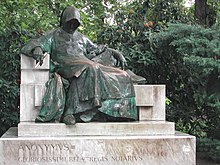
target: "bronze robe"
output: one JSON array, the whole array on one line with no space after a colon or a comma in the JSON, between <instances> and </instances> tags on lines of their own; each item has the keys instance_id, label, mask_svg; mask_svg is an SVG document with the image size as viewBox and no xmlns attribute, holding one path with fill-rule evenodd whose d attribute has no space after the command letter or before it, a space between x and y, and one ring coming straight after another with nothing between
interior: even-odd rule
<instances>
[{"instance_id":1,"label":"bronze robe","mask_svg":"<svg viewBox=\"0 0 220 165\"><path fill-rule=\"evenodd\" d=\"M64 95L61 108L55 108L57 107L52 105L57 103L56 99L52 98L51 99L45 98L41 111L37 119L44 122L52 121L54 118L60 122L62 115L74 115L86 113L94 111L93 115L97 112L101 112L109 116L120 118L127 118L137 120L137 110L135 102L135 97L133 84L131 79L127 72L115 67L111 67L112 63L108 66L101 64L102 59L106 62L104 48L93 43L86 37L77 31L72 34L68 33L61 28L58 28L35 40L31 41L23 47L21 52L29 56L32 56L32 52L36 47L40 47L45 52L49 53L51 58L51 72L56 74L55 76L60 75L63 79L56 77L61 85L65 78L70 83L69 87L64 90L64 87L59 87ZM47 87L48 90L53 88L51 87ZM88 121L92 119L91 117Z\"/></svg>"},{"instance_id":2,"label":"bronze robe","mask_svg":"<svg viewBox=\"0 0 220 165\"><path fill-rule=\"evenodd\" d=\"M96 108L101 112L114 117L130 118L136 120L137 120L137 110L136 108L134 90L132 82L127 72L115 67L106 66L92 60L97 58L102 51L102 46L101 48L94 44L87 38L77 31L72 34L66 33L61 27L55 30L36 40L32 40L22 49L22 53L31 56L32 50L36 47L41 47L44 52L48 52L51 56L51 62L55 72L70 82L70 86L66 92L65 110L64 115L81 113ZM46 121L56 117L47 117L44 115L52 115L49 113L41 112L39 116ZM47 110L44 107L44 111L48 111L49 107L47 107ZM55 109L50 111L56 111Z\"/></svg>"}]
</instances>

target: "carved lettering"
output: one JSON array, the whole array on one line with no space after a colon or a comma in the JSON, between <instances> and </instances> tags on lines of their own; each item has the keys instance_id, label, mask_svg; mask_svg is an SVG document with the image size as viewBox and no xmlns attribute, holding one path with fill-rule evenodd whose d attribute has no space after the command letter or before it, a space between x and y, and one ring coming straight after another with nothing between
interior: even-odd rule
<instances>
[{"instance_id":1,"label":"carved lettering","mask_svg":"<svg viewBox=\"0 0 220 165\"><path fill-rule=\"evenodd\" d=\"M28 144L23 144L19 146L18 147L18 152L19 154L17 159L19 163L20 162L39 162L37 163L44 162L79 162L92 162L90 163L103 162L111 161L118 162L134 162L143 161L145 157L167 157L168 153L166 152L166 148L160 147L162 146L156 147L152 146L154 147L148 148L150 147L143 148L143 146L139 148L131 145L125 146L122 153L118 153L118 155L105 155L105 151L102 150L102 155L99 151L105 148L101 148L100 150L95 151L95 153L91 154L90 155L91 150L88 150L89 152L85 154L85 150L82 148L77 148L76 150L76 146L70 143L64 143L42 144L36 144L26 143ZM96 157L96 152L99 152L99 156ZM81 156L82 152L83 154L88 156ZM114 149L117 151L117 148ZM103 147L105 147L104 144Z\"/></svg>"},{"instance_id":2,"label":"carved lettering","mask_svg":"<svg viewBox=\"0 0 220 165\"><path fill-rule=\"evenodd\" d=\"M112 159L115 161L119 161L117 162L122 161L141 161L142 159L142 157L138 156L112 156Z\"/></svg>"},{"instance_id":3,"label":"carved lettering","mask_svg":"<svg viewBox=\"0 0 220 165\"><path fill-rule=\"evenodd\" d=\"M142 155L146 155L160 157L164 157L168 156L166 151L161 148L162 149L155 150L157 149L153 150L152 149L150 150L147 148L139 148L139 153Z\"/></svg>"},{"instance_id":4,"label":"carved lettering","mask_svg":"<svg viewBox=\"0 0 220 165\"><path fill-rule=\"evenodd\" d=\"M76 156L74 157L69 157L69 162L85 162L85 158Z\"/></svg>"},{"instance_id":5,"label":"carved lettering","mask_svg":"<svg viewBox=\"0 0 220 165\"><path fill-rule=\"evenodd\" d=\"M66 157L22 157L21 159L21 157L17 160L20 162L68 162L68 158Z\"/></svg>"},{"instance_id":6,"label":"carved lettering","mask_svg":"<svg viewBox=\"0 0 220 165\"><path fill-rule=\"evenodd\" d=\"M75 149L75 146L74 145L66 144L43 144L39 145L39 144L34 145L36 144L31 145L23 144L25 145L20 145L18 149L19 152L19 150L28 151L36 151L40 149L41 150L43 150L47 152L52 150L55 151L53 150L58 150L62 151L60 150L69 151Z\"/></svg>"},{"instance_id":7,"label":"carved lettering","mask_svg":"<svg viewBox=\"0 0 220 165\"><path fill-rule=\"evenodd\" d=\"M90 162L101 162L108 161L108 158L103 156L101 157L87 157Z\"/></svg>"}]
</instances>

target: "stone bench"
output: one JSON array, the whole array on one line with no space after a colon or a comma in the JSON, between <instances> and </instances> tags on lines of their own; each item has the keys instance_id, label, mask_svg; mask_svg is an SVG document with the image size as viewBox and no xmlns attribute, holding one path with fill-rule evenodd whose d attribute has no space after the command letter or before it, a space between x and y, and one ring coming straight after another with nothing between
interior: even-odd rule
<instances>
[{"instance_id":1,"label":"stone bench","mask_svg":"<svg viewBox=\"0 0 220 165\"><path fill-rule=\"evenodd\" d=\"M20 100L20 122L26 122L35 121L36 116L38 115L42 100L45 90L45 84L49 78L49 69L50 65L48 55L44 60L43 65L35 68L36 63L33 59L24 55L21 55L21 76L20 95L21 99ZM160 120L165 121L165 85L134 85L135 89L136 97L136 101L139 111L139 121L150 120Z\"/></svg>"},{"instance_id":2,"label":"stone bench","mask_svg":"<svg viewBox=\"0 0 220 165\"><path fill-rule=\"evenodd\" d=\"M165 85L134 85L136 97L136 102L138 107L139 113L139 122L125 123L118 122L110 123L96 123L97 131L89 130L89 128L93 128L94 123L78 123L74 126L67 126L62 123L34 123L35 119L39 113L43 96L45 91L45 84L49 78L49 74L50 60L48 56L44 59L43 65L35 68L36 64L34 59L31 58L21 54L21 71L20 100L20 123L18 126L18 136L38 136L40 135L45 136L80 135L85 134L94 135L106 134L104 135L113 134L120 135L120 132L127 129L127 134L137 134L141 135L146 134L174 134L174 123L165 121ZM48 131L48 127L49 129L55 128L57 131ZM111 133L108 128L114 128Z\"/></svg>"},{"instance_id":3,"label":"stone bench","mask_svg":"<svg viewBox=\"0 0 220 165\"><path fill-rule=\"evenodd\" d=\"M41 100L44 94L45 89L44 85L49 77L49 58L44 61L44 65L35 68L35 61L28 57L22 55L21 75L22 79L21 86L21 121L17 128L10 128L0 139L0 164L9 165L15 164L24 165L34 165L38 164L43 165L82 165L104 165L108 164L133 165L195 165L196 163L196 137L174 131L174 123L165 121L165 85L135 85L136 99L139 110L139 121L133 122L102 122L76 123L76 125L69 126L62 123L35 123L34 121L39 111L41 104Z\"/></svg>"}]
</instances>

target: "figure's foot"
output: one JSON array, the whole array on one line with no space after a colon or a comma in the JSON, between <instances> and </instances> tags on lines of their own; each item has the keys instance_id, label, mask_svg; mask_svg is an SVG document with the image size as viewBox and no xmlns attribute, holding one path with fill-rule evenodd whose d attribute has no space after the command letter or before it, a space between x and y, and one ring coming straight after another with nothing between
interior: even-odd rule
<instances>
[{"instance_id":1,"label":"figure's foot","mask_svg":"<svg viewBox=\"0 0 220 165\"><path fill-rule=\"evenodd\" d=\"M80 119L84 122L90 122L93 118L97 112L97 109L95 109L87 111L80 115Z\"/></svg>"},{"instance_id":2,"label":"figure's foot","mask_svg":"<svg viewBox=\"0 0 220 165\"><path fill-rule=\"evenodd\" d=\"M67 125L75 125L76 123L75 117L72 115L67 115L63 118L63 122Z\"/></svg>"}]
</instances>

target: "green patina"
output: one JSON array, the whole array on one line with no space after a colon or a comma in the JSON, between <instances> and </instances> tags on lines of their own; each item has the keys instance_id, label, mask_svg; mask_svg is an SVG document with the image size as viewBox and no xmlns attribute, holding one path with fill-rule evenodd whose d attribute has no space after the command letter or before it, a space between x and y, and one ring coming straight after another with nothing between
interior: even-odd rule
<instances>
[{"instance_id":1,"label":"green patina","mask_svg":"<svg viewBox=\"0 0 220 165\"><path fill-rule=\"evenodd\" d=\"M127 72L123 70L126 62L122 54L115 50L104 46L99 46L90 41L89 39L77 31L77 29L80 24L79 11L73 7L67 7L63 12L61 18L61 26L58 28L46 34L38 39L32 40L22 48L22 53L32 57L41 62L43 53L46 52L50 54L51 62L50 68L51 73L51 77L47 84L47 89L44 97L41 112L35 121L44 122L51 122L53 121L62 122L63 119L66 124L71 124L70 122L64 120L72 120L64 117L68 116L79 116L79 119L83 121L91 121L96 114L101 113L113 117L117 122L117 118L125 118L133 120L137 120L137 110L134 97L135 97L133 83L132 81L136 81L143 80L143 78L134 75L131 71Z\"/></svg>"}]
</instances>

